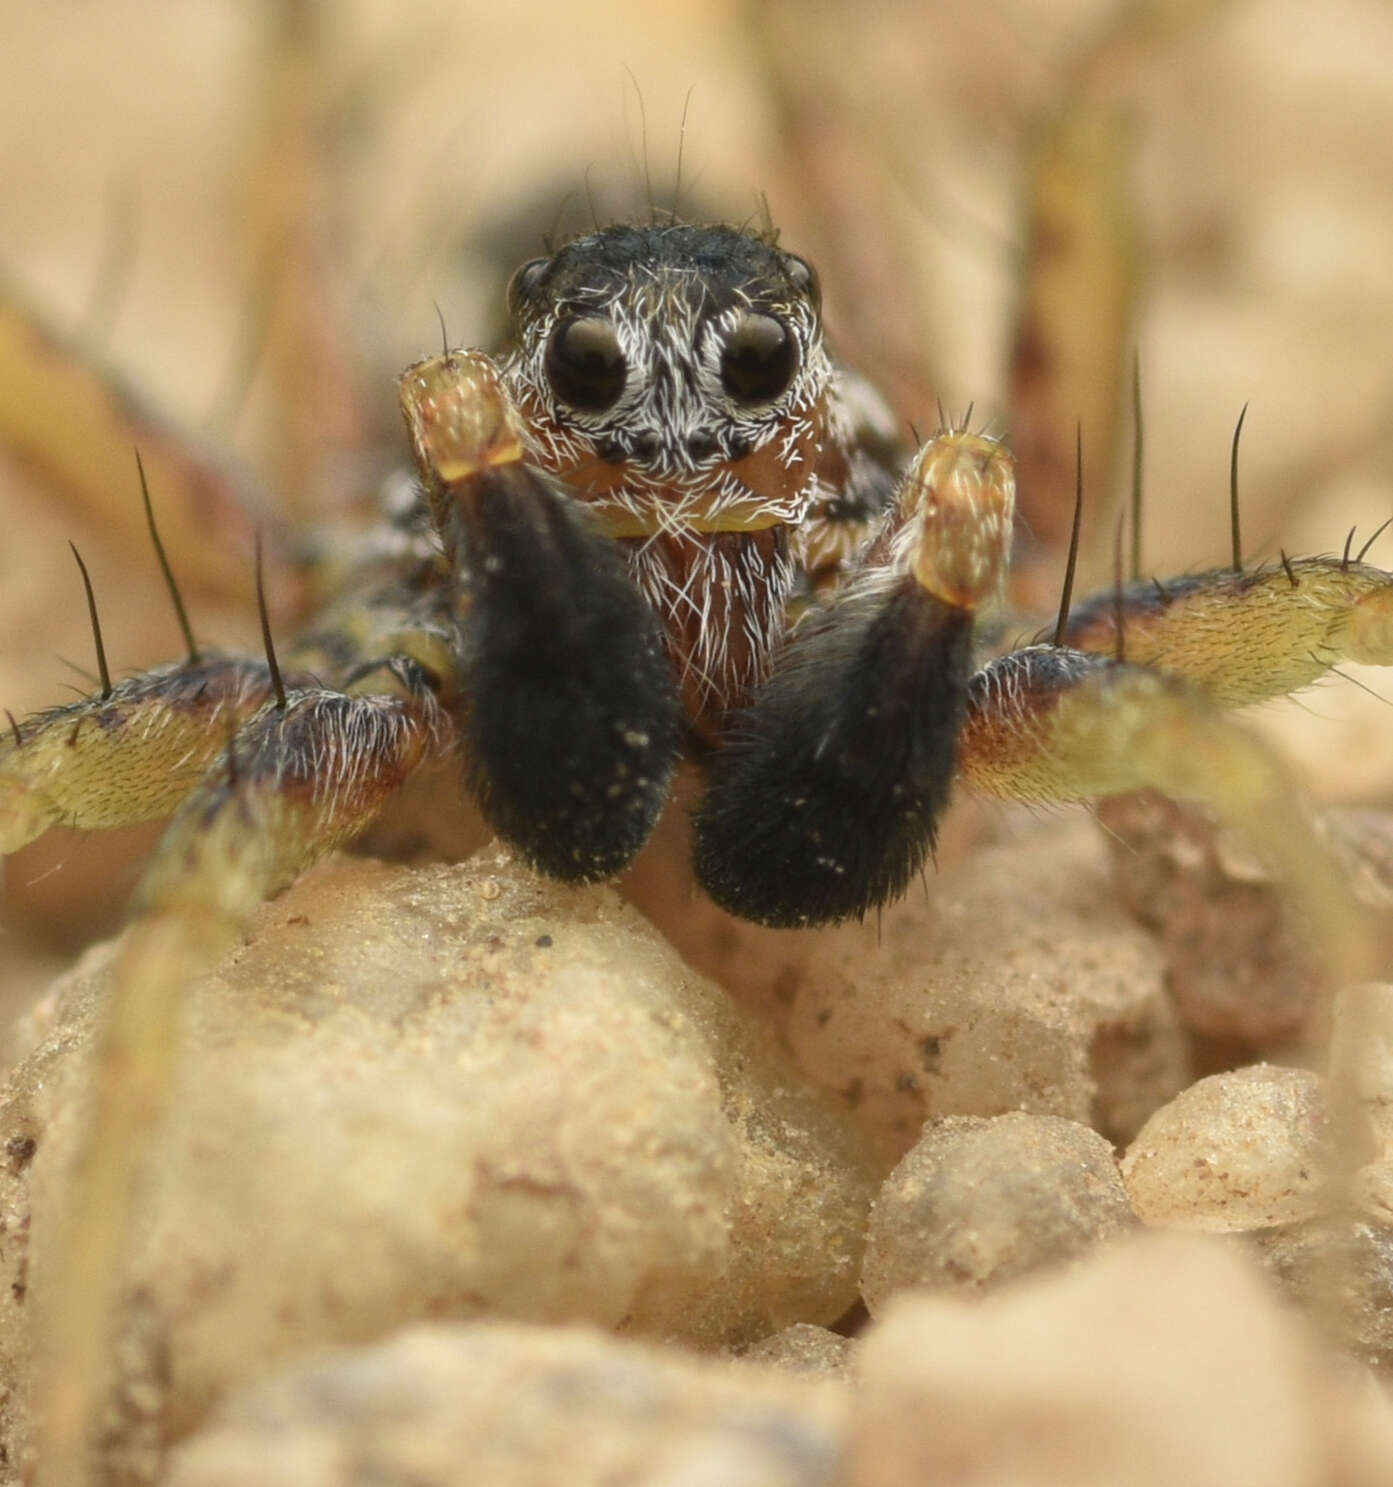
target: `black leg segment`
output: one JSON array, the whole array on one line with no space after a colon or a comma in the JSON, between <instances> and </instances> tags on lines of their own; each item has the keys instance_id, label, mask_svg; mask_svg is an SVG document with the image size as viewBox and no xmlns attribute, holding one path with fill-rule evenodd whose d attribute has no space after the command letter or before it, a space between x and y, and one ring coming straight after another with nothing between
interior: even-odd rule
<instances>
[{"instance_id":1,"label":"black leg segment","mask_svg":"<svg viewBox=\"0 0 1393 1487\"><path fill-rule=\"evenodd\" d=\"M708 788L695 822L695 867L701 883L715 901L740 916L775 927L798 927L856 918L900 895L925 862L934 842L935 824L949 794L971 663L973 615L934 596L909 576L876 594L849 594L793 643L778 672L737 717L711 762Z\"/></svg>"},{"instance_id":2,"label":"black leg segment","mask_svg":"<svg viewBox=\"0 0 1393 1487\"><path fill-rule=\"evenodd\" d=\"M464 731L469 786L490 825L540 871L571 883L604 879L620 871L643 845L662 811L679 746L679 704L658 618L630 580L615 545L595 533L574 503L521 461L481 470L469 483L453 518L462 588Z\"/></svg>"}]
</instances>

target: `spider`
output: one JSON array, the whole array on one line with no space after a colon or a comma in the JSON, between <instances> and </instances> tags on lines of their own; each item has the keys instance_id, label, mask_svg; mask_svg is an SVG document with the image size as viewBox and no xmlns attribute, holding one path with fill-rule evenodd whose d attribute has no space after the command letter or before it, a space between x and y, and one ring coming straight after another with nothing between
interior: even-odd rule
<instances>
[{"instance_id":1,"label":"spider","mask_svg":"<svg viewBox=\"0 0 1393 1487\"><path fill-rule=\"evenodd\" d=\"M600 230L520 267L507 290L512 337L501 356L447 350L406 370L399 390L420 484L391 505L381 532L332 557L339 590L279 664L269 642L264 660L202 652L190 633L184 662L103 685L99 695L14 723L0 745L0 848L9 853L58 820L92 829L178 812L137 898L143 911L200 899L234 919L330 849L358 834L422 761L455 750L482 814L538 870L571 883L612 878L635 857L662 812L678 757L692 759L705 780L693 827L696 877L732 913L775 927L805 926L858 917L898 896L926 863L954 775L991 794L1057 801L1172 780L1131 738L1191 696L1163 677L1188 678L1225 706L1292 691L1345 658L1385 665L1390 658L1389 577L1349 554L1121 587L1062 615L1054 641L1009 652L975 670L975 616L998 596L1009 554L1015 481L1007 448L986 436L948 429L908 457L875 390L834 359L822 335L818 278L806 261L750 230L671 223Z\"/></svg>"},{"instance_id":2,"label":"spider","mask_svg":"<svg viewBox=\"0 0 1393 1487\"><path fill-rule=\"evenodd\" d=\"M688 759L704 782L691 827L697 881L726 910L771 927L809 926L859 917L898 897L926 864L955 777L985 793L1042 801L1084 798L1148 785L1213 801L1279 859L1336 944L1355 943L1340 895L1285 801L1282 773L1214 708L1291 691L1342 659L1393 661L1393 580L1348 553L1117 589L1062 615L1053 639L978 662L977 619L1003 585L1013 521L1014 478L1008 449L987 436L950 428L909 454L879 396L827 348L814 268L764 233L670 222L600 229L520 267L508 287L511 336L501 355L445 349L404 372L399 393L419 480L389 500L381 529L321 558L338 576L331 599L279 660L268 632L260 659L204 651L186 628L186 659L113 683L104 670L99 694L13 723L0 744L0 850L11 852L55 822L100 828L174 812L135 898L136 922L123 947L70 1240L75 1284L54 1327L54 1358L89 1357L112 1298L112 1259L131 1194L121 1175L160 1105L179 987L238 932L255 906L329 851L360 834L422 764L454 754L485 818L536 870L573 883L612 878L640 851L665 807L678 760ZM46 1401L54 1438L81 1439L92 1379L73 1369Z\"/></svg>"}]
</instances>

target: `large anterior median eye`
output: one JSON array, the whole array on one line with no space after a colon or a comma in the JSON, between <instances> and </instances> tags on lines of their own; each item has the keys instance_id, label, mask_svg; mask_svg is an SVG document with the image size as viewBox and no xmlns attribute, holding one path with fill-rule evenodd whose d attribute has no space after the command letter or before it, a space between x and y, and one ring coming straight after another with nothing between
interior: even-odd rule
<instances>
[{"instance_id":1,"label":"large anterior median eye","mask_svg":"<svg viewBox=\"0 0 1393 1487\"><path fill-rule=\"evenodd\" d=\"M546 373L556 394L563 402L579 410L595 412L609 408L618 400L625 386L627 367L615 330L609 321L597 316L562 321L553 332L547 348L545 361Z\"/></svg>"},{"instance_id":2,"label":"large anterior median eye","mask_svg":"<svg viewBox=\"0 0 1393 1487\"><path fill-rule=\"evenodd\" d=\"M781 321L769 315L749 313L739 320L725 341L721 359L721 379L726 392L737 401L749 405L771 402L787 390L797 366L797 350L792 335Z\"/></svg>"}]
</instances>

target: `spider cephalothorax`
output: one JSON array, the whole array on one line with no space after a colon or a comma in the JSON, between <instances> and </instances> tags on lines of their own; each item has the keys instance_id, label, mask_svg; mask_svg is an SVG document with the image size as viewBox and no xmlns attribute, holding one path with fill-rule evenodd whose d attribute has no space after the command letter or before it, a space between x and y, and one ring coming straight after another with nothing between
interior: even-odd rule
<instances>
[{"instance_id":1,"label":"spider cephalothorax","mask_svg":"<svg viewBox=\"0 0 1393 1487\"><path fill-rule=\"evenodd\" d=\"M890 489L885 467L858 447L857 423L867 421L868 396L852 416L843 382L823 343L817 276L805 261L757 235L731 228L673 224L609 229L572 242L553 255L524 264L511 281L512 344L501 366L504 382L522 417L531 456L587 505L599 530L622 543L637 583L664 620L693 725L707 728L769 673L794 585L819 555L828 511L879 509ZM884 428L888 417L877 407L870 416Z\"/></svg>"}]
</instances>

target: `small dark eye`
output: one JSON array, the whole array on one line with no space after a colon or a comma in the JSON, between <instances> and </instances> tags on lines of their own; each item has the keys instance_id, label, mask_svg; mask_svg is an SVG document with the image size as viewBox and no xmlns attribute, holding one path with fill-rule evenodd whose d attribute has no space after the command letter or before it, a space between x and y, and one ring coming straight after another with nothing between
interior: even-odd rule
<instances>
[{"instance_id":1,"label":"small dark eye","mask_svg":"<svg viewBox=\"0 0 1393 1487\"><path fill-rule=\"evenodd\" d=\"M506 302L510 313L516 316L523 304L534 295L542 277L551 260L545 257L539 257L524 263L513 274L508 283L506 294Z\"/></svg>"},{"instance_id":2,"label":"small dark eye","mask_svg":"<svg viewBox=\"0 0 1393 1487\"><path fill-rule=\"evenodd\" d=\"M554 331L547 348L545 363L547 375L558 397L569 406L585 411L602 411L617 402L625 386L627 367L613 325L608 321L597 316L563 321Z\"/></svg>"},{"instance_id":3,"label":"small dark eye","mask_svg":"<svg viewBox=\"0 0 1393 1487\"><path fill-rule=\"evenodd\" d=\"M726 392L737 401L751 405L772 402L788 388L797 366L796 346L788 328L776 318L762 314L747 314L739 321L726 340L721 357L721 379Z\"/></svg>"}]
</instances>

